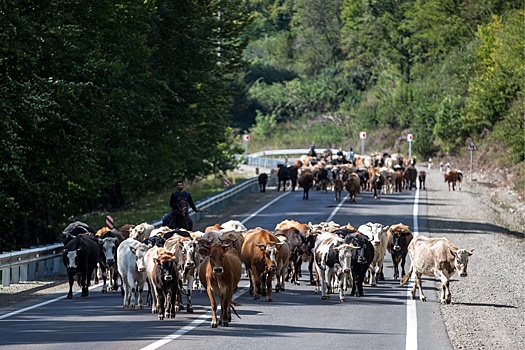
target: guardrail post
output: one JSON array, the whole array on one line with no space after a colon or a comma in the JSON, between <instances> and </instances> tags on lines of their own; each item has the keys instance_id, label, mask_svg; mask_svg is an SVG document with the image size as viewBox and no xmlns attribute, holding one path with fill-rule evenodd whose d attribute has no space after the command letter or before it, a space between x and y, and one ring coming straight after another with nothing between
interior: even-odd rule
<instances>
[{"instance_id":1,"label":"guardrail post","mask_svg":"<svg viewBox=\"0 0 525 350\"><path fill-rule=\"evenodd\" d=\"M30 262L28 265L28 280L32 281L35 280L36 274L35 275L36 269L36 262Z\"/></svg>"},{"instance_id":2,"label":"guardrail post","mask_svg":"<svg viewBox=\"0 0 525 350\"><path fill-rule=\"evenodd\" d=\"M45 262L45 268L44 275L45 277L50 276L52 275L53 271L53 260L51 259L46 259Z\"/></svg>"},{"instance_id":3,"label":"guardrail post","mask_svg":"<svg viewBox=\"0 0 525 350\"><path fill-rule=\"evenodd\" d=\"M19 283L20 281L20 266L15 266L11 268L11 282L15 284Z\"/></svg>"},{"instance_id":4,"label":"guardrail post","mask_svg":"<svg viewBox=\"0 0 525 350\"><path fill-rule=\"evenodd\" d=\"M4 268L6 269L2 269L2 285L5 289L6 288L10 286L10 268Z\"/></svg>"},{"instance_id":5,"label":"guardrail post","mask_svg":"<svg viewBox=\"0 0 525 350\"><path fill-rule=\"evenodd\" d=\"M27 282L28 280L28 264L25 264L20 266L20 282Z\"/></svg>"},{"instance_id":6,"label":"guardrail post","mask_svg":"<svg viewBox=\"0 0 525 350\"><path fill-rule=\"evenodd\" d=\"M54 274L58 274L60 273L60 269L63 264L62 263L62 259L59 257L57 257L53 259L53 264L52 273Z\"/></svg>"},{"instance_id":7,"label":"guardrail post","mask_svg":"<svg viewBox=\"0 0 525 350\"><path fill-rule=\"evenodd\" d=\"M39 278L41 278L45 276L45 268L46 262L44 260L40 260L38 261L37 276Z\"/></svg>"}]
</instances>

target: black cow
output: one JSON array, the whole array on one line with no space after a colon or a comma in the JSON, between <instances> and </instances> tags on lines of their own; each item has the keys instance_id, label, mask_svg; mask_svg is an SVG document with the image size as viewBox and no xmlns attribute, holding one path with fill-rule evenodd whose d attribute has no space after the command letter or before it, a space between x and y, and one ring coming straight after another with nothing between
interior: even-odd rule
<instances>
[{"instance_id":1,"label":"black cow","mask_svg":"<svg viewBox=\"0 0 525 350\"><path fill-rule=\"evenodd\" d=\"M70 223L63 231L60 238L65 247L66 246L68 242L72 240L80 234L84 234L88 233L95 234L95 230L87 224L79 221L75 221L77 222Z\"/></svg>"},{"instance_id":2,"label":"black cow","mask_svg":"<svg viewBox=\"0 0 525 350\"><path fill-rule=\"evenodd\" d=\"M293 166L286 166L283 164L279 164L278 167L279 168L277 176L278 176L278 187L277 191L279 191L282 183L283 189L284 192L285 190L287 181L290 180L292 185L291 190L295 192L295 188L297 185L298 171L297 167Z\"/></svg>"},{"instance_id":3,"label":"black cow","mask_svg":"<svg viewBox=\"0 0 525 350\"><path fill-rule=\"evenodd\" d=\"M358 233L352 233L345 236L344 241L345 243L360 247L352 251L352 260L351 265L353 281L352 289L350 295L359 297L364 296L363 289L363 283L367 273L368 269L374 258L374 247L366 235Z\"/></svg>"},{"instance_id":4,"label":"black cow","mask_svg":"<svg viewBox=\"0 0 525 350\"><path fill-rule=\"evenodd\" d=\"M308 172L303 172L299 178L298 182L299 186L303 188L303 199L309 200L309 191L313 186L314 178L312 174Z\"/></svg>"},{"instance_id":5,"label":"black cow","mask_svg":"<svg viewBox=\"0 0 525 350\"><path fill-rule=\"evenodd\" d=\"M264 192L266 191L266 187L268 180L268 174L264 173L261 173L258 177L258 181L260 189L260 192Z\"/></svg>"},{"instance_id":6,"label":"black cow","mask_svg":"<svg viewBox=\"0 0 525 350\"><path fill-rule=\"evenodd\" d=\"M286 237L290 245L290 257L289 261L291 266L290 267L286 280L290 280L290 282L299 285L298 279L301 269L303 254L306 254L308 251L307 239L305 235L300 232L297 228L291 227L284 229L279 229L274 231L274 235L278 236L282 236Z\"/></svg>"},{"instance_id":7,"label":"black cow","mask_svg":"<svg viewBox=\"0 0 525 350\"><path fill-rule=\"evenodd\" d=\"M408 252L408 246L412 239L413 235L409 227L406 225L399 223L400 224L391 225L388 231L387 230L388 240L387 249L391 254L394 270L394 279L399 279L399 264L401 264L402 273L401 276L405 276L405 266L406 256Z\"/></svg>"},{"instance_id":8,"label":"black cow","mask_svg":"<svg viewBox=\"0 0 525 350\"><path fill-rule=\"evenodd\" d=\"M179 274L176 267L177 259L173 253L160 247L157 251L153 250L149 255L147 252L147 267L148 281L152 284L153 294L153 299L152 312L158 312L158 319L162 321L165 317L170 318L175 318L176 310L176 297L180 294L181 282L179 278Z\"/></svg>"},{"instance_id":9,"label":"black cow","mask_svg":"<svg viewBox=\"0 0 525 350\"><path fill-rule=\"evenodd\" d=\"M164 247L164 243L166 242L166 238L163 237L158 235L154 235L156 236L151 236L144 240L142 243L147 245L160 247ZM168 232L172 235L169 236L172 237L175 233L172 231Z\"/></svg>"},{"instance_id":10,"label":"black cow","mask_svg":"<svg viewBox=\"0 0 525 350\"><path fill-rule=\"evenodd\" d=\"M407 187L410 191L412 188L417 189L416 181L417 179L417 173L418 175L416 168L412 165L405 169L403 177L405 181L405 190Z\"/></svg>"},{"instance_id":11,"label":"black cow","mask_svg":"<svg viewBox=\"0 0 525 350\"><path fill-rule=\"evenodd\" d=\"M419 188L425 190L426 190L425 186L426 180L426 171L421 170L419 173L418 177L419 181Z\"/></svg>"},{"instance_id":12,"label":"black cow","mask_svg":"<svg viewBox=\"0 0 525 350\"><path fill-rule=\"evenodd\" d=\"M316 189L318 190L322 190L326 192L327 192L327 187L329 182L328 175L328 170L324 168L322 168L317 171L315 175L316 185Z\"/></svg>"},{"instance_id":13,"label":"black cow","mask_svg":"<svg viewBox=\"0 0 525 350\"><path fill-rule=\"evenodd\" d=\"M63 251L63 262L67 270L69 281L69 291L67 295L67 299L72 299L73 295L72 290L75 278L82 289L81 296L87 297L89 292L90 279L99 263L102 271L104 286L102 290L103 293L107 291L107 287L106 283L107 279L105 257L99 240L97 236L89 234L82 234L69 241Z\"/></svg>"},{"instance_id":14,"label":"black cow","mask_svg":"<svg viewBox=\"0 0 525 350\"><path fill-rule=\"evenodd\" d=\"M375 173L370 180L370 183L374 192L374 198L380 199L380 196L383 186L385 182L385 177L380 173Z\"/></svg>"}]
</instances>

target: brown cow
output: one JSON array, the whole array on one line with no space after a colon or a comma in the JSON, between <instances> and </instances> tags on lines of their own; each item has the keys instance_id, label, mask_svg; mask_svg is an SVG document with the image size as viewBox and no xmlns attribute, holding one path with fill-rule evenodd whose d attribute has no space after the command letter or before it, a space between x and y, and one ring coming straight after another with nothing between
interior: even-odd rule
<instances>
[{"instance_id":1,"label":"brown cow","mask_svg":"<svg viewBox=\"0 0 525 350\"><path fill-rule=\"evenodd\" d=\"M408 248L408 252L412 261L410 270L403 278L401 285L404 285L410 278L413 272L415 282L411 292L411 299L415 299L416 286L418 287L420 295L420 300L426 301L426 297L423 293L421 276L424 275L439 278L442 283L441 303L451 304L451 294L449 286L450 277L457 269L461 277L466 277L469 257L473 254L473 250L459 249L445 238L430 238L419 235L412 240Z\"/></svg>"},{"instance_id":2,"label":"brown cow","mask_svg":"<svg viewBox=\"0 0 525 350\"><path fill-rule=\"evenodd\" d=\"M309 200L309 191L313 186L314 181L314 177L312 173L309 171L304 171L306 172L302 172L298 180L298 183L301 188L303 188L303 199Z\"/></svg>"},{"instance_id":3,"label":"brown cow","mask_svg":"<svg viewBox=\"0 0 525 350\"><path fill-rule=\"evenodd\" d=\"M216 225L206 227L204 232L206 233L213 230L221 230L223 229L220 224L214 224Z\"/></svg>"},{"instance_id":4,"label":"brown cow","mask_svg":"<svg viewBox=\"0 0 525 350\"><path fill-rule=\"evenodd\" d=\"M200 265L199 274L200 281L206 288L209 298L212 310L212 319L210 325L213 328L217 328L217 324L228 327L231 320L231 309L237 314L233 306L233 294L235 289L241 278L242 265L238 255L235 251L229 248L229 244L213 243L209 250L205 248L200 250L201 256L206 256ZM221 313L219 323L217 323L217 303L215 298L215 294L219 295L221 306Z\"/></svg>"},{"instance_id":5,"label":"brown cow","mask_svg":"<svg viewBox=\"0 0 525 350\"><path fill-rule=\"evenodd\" d=\"M360 188L360 181L359 176L355 173L351 173L345 183L345 189L349 192L350 198L349 198L351 202L356 202L356 194L359 192Z\"/></svg>"},{"instance_id":6,"label":"brown cow","mask_svg":"<svg viewBox=\"0 0 525 350\"><path fill-rule=\"evenodd\" d=\"M341 201L341 196L342 192L344 189L344 181L342 180L343 176L343 174L341 173L339 173L334 181L334 186L335 200L337 201Z\"/></svg>"},{"instance_id":7,"label":"brown cow","mask_svg":"<svg viewBox=\"0 0 525 350\"><path fill-rule=\"evenodd\" d=\"M287 241L290 246L290 255L289 260L290 266L289 271L287 268L287 278L290 277L290 282L299 285L298 278L300 274L303 257L304 255L308 254L308 249L306 239L306 235L302 234L298 229L294 227L283 229L278 229L274 231L274 235L278 237L286 237Z\"/></svg>"},{"instance_id":8,"label":"brown cow","mask_svg":"<svg viewBox=\"0 0 525 350\"><path fill-rule=\"evenodd\" d=\"M179 275L176 266L177 263L175 255L164 248L157 247L155 246L148 250L144 258L146 265L146 272L151 288L153 292L152 313L158 313L159 321L165 318L175 318L176 311L175 306L175 302L179 289Z\"/></svg>"},{"instance_id":9,"label":"brown cow","mask_svg":"<svg viewBox=\"0 0 525 350\"><path fill-rule=\"evenodd\" d=\"M406 256L408 251L408 247L413 237L413 235L409 227L409 226L399 223L400 224L391 225L387 232L388 238L387 250L390 252L392 258L394 270L394 279L399 279L399 264L401 264L402 276L405 274L405 268Z\"/></svg>"},{"instance_id":10,"label":"brown cow","mask_svg":"<svg viewBox=\"0 0 525 350\"><path fill-rule=\"evenodd\" d=\"M426 171L422 170L420 171L419 172L418 178L419 180L419 189L423 189L426 190L425 186L426 178Z\"/></svg>"},{"instance_id":11,"label":"brown cow","mask_svg":"<svg viewBox=\"0 0 525 350\"><path fill-rule=\"evenodd\" d=\"M451 169L450 171L445 174L444 175L444 182L448 182L449 192L451 188L451 183L452 185L452 190L455 191L456 189L456 184L458 180L458 174L456 170Z\"/></svg>"},{"instance_id":12,"label":"brown cow","mask_svg":"<svg viewBox=\"0 0 525 350\"><path fill-rule=\"evenodd\" d=\"M399 169L395 171L394 180L394 188L395 192L402 192L403 184L404 181L403 176L403 171Z\"/></svg>"},{"instance_id":13,"label":"brown cow","mask_svg":"<svg viewBox=\"0 0 525 350\"><path fill-rule=\"evenodd\" d=\"M260 294L265 293L267 301L272 301L271 288L273 279L276 271L277 265L281 258L280 255L281 246L283 245L279 238L267 230L258 227L248 231L245 235L241 253L242 260L247 270L250 277L250 285L249 290L254 299L260 299Z\"/></svg>"}]
</instances>

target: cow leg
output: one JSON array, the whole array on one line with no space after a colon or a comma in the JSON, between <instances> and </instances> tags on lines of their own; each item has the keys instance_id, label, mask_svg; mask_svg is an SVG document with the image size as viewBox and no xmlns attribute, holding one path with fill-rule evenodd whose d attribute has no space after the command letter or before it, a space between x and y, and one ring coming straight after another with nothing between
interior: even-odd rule
<instances>
[{"instance_id":1,"label":"cow leg","mask_svg":"<svg viewBox=\"0 0 525 350\"><path fill-rule=\"evenodd\" d=\"M338 277L339 279L339 294L340 300L341 302L345 302L346 298L345 295L346 285L346 273L340 273Z\"/></svg>"},{"instance_id":2,"label":"cow leg","mask_svg":"<svg viewBox=\"0 0 525 350\"><path fill-rule=\"evenodd\" d=\"M445 271L440 271L439 274L439 279L441 280L442 284L441 302L445 304L450 304L451 302L451 295L449 283L449 279L448 275L443 272Z\"/></svg>"},{"instance_id":3,"label":"cow leg","mask_svg":"<svg viewBox=\"0 0 525 350\"><path fill-rule=\"evenodd\" d=\"M229 301L230 297L229 293L224 293L221 297L221 311L220 324L225 327L228 327L230 322L231 322L231 314L230 305Z\"/></svg>"},{"instance_id":4,"label":"cow leg","mask_svg":"<svg viewBox=\"0 0 525 350\"><path fill-rule=\"evenodd\" d=\"M406 259L406 255L403 255L401 258L401 276L404 276L405 274L405 267Z\"/></svg>"},{"instance_id":5,"label":"cow leg","mask_svg":"<svg viewBox=\"0 0 525 350\"><path fill-rule=\"evenodd\" d=\"M74 283L74 277L75 275L71 273L68 274L69 280L69 291L67 295L67 299L72 299L73 297L73 291L72 291Z\"/></svg>"},{"instance_id":6,"label":"cow leg","mask_svg":"<svg viewBox=\"0 0 525 350\"><path fill-rule=\"evenodd\" d=\"M165 317L166 307L165 309L166 303L166 296L164 291L161 286L156 286L156 291L158 299L159 308L158 315L159 320L163 320Z\"/></svg>"},{"instance_id":7,"label":"cow leg","mask_svg":"<svg viewBox=\"0 0 525 350\"><path fill-rule=\"evenodd\" d=\"M262 274L265 275L266 293L266 301L271 302L272 300L272 294L271 296L272 288L272 281L274 276L274 272L269 272L266 274Z\"/></svg>"},{"instance_id":8,"label":"cow leg","mask_svg":"<svg viewBox=\"0 0 525 350\"><path fill-rule=\"evenodd\" d=\"M415 297L415 291L416 285L419 290L420 296L420 300L424 302L426 301L426 297L423 292L422 286L422 282L421 273L416 272L415 274L415 278L414 280L415 284L413 288L414 299Z\"/></svg>"},{"instance_id":9,"label":"cow leg","mask_svg":"<svg viewBox=\"0 0 525 350\"><path fill-rule=\"evenodd\" d=\"M217 303L214 295L212 289L212 280L208 279L206 285L207 283L207 293L209 298L212 311L212 319L210 325L210 327L215 328L217 328L218 324L217 323Z\"/></svg>"},{"instance_id":10,"label":"cow leg","mask_svg":"<svg viewBox=\"0 0 525 350\"><path fill-rule=\"evenodd\" d=\"M138 305L137 305L139 309L143 309L144 308L143 299L143 293L145 281L140 281L137 286L138 300Z\"/></svg>"},{"instance_id":11,"label":"cow leg","mask_svg":"<svg viewBox=\"0 0 525 350\"><path fill-rule=\"evenodd\" d=\"M89 294L89 284L90 278L88 277L92 275L89 273L82 273L81 278L81 290L82 288L81 295L83 297L87 297Z\"/></svg>"}]
</instances>

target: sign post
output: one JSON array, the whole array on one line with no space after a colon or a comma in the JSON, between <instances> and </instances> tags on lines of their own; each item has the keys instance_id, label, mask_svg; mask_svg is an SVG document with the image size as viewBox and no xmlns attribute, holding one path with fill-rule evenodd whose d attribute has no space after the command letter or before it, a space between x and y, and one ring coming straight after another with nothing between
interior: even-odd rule
<instances>
[{"instance_id":1,"label":"sign post","mask_svg":"<svg viewBox=\"0 0 525 350\"><path fill-rule=\"evenodd\" d=\"M364 157L365 153L365 146L366 132L362 132L364 131L360 132L359 136L361 140L361 153Z\"/></svg>"},{"instance_id":2,"label":"sign post","mask_svg":"<svg viewBox=\"0 0 525 350\"><path fill-rule=\"evenodd\" d=\"M469 180L472 181L472 171L473 155L473 151L477 151L478 149L474 142L471 140L468 145L467 144L466 150L470 151L470 167L469 176Z\"/></svg>"},{"instance_id":3,"label":"sign post","mask_svg":"<svg viewBox=\"0 0 525 350\"><path fill-rule=\"evenodd\" d=\"M113 229L114 228L114 224L113 217L109 215L107 216L106 217L106 227L110 229Z\"/></svg>"},{"instance_id":4,"label":"sign post","mask_svg":"<svg viewBox=\"0 0 525 350\"><path fill-rule=\"evenodd\" d=\"M243 134L242 137L245 149L245 156L247 156L248 152L248 143L250 140L250 135L248 134Z\"/></svg>"},{"instance_id":5,"label":"sign post","mask_svg":"<svg viewBox=\"0 0 525 350\"><path fill-rule=\"evenodd\" d=\"M411 144L413 140L413 135L411 134L407 134L407 139L409 147L408 152L408 156L410 160L411 157Z\"/></svg>"}]
</instances>

